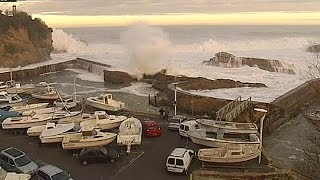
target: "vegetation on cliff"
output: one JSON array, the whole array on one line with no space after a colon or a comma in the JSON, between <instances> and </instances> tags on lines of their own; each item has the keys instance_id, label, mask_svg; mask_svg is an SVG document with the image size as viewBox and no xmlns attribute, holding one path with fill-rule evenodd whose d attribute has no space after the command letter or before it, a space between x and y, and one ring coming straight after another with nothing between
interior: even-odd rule
<instances>
[{"instance_id":1,"label":"vegetation on cliff","mask_svg":"<svg viewBox=\"0 0 320 180\"><path fill-rule=\"evenodd\" d=\"M37 18L33 19L30 15L24 12L19 12L12 16L6 16L0 12L0 59L1 67L11 67L24 66L28 64L39 62L50 59L50 54L53 50L52 41L52 29L47 26L41 19Z\"/></svg>"}]
</instances>

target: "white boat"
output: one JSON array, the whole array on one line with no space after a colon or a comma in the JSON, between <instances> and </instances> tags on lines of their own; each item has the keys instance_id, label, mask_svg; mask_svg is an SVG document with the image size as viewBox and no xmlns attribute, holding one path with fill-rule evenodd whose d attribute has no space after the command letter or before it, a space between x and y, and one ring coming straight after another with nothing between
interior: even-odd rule
<instances>
[{"instance_id":1,"label":"white boat","mask_svg":"<svg viewBox=\"0 0 320 180\"><path fill-rule=\"evenodd\" d=\"M80 115L82 111L65 111L58 110L57 112L56 110L53 114L53 120L57 120L65 118L74 117Z\"/></svg>"},{"instance_id":2,"label":"white boat","mask_svg":"<svg viewBox=\"0 0 320 180\"><path fill-rule=\"evenodd\" d=\"M2 122L2 128L5 129L13 129L28 128L34 126L44 125L48 122L52 120L52 116L48 114L41 114L37 115L38 114L31 116L11 117L6 119Z\"/></svg>"},{"instance_id":3,"label":"white boat","mask_svg":"<svg viewBox=\"0 0 320 180\"><path fill-rule=\"evenodd\" d=\"M127 117L125 116L121 116L109 115L104 111L96 111L95 114L95 119L84 121L80 123L81 128L82 127L85 126L98 128L102 130L107 130L111 129L118 128L123 121L127 119Z\"/></svg>"},{"instance_id":4,"label":"white boat","mask_svg":"<svg viewBox=\"0 0 320 180\"><path fill-rule=\"evenodd\" d=\"M1 91L0 94L0 104L4 105L5 104L10 106L15 104L22 103L23 100L22 99L19 95L15 94L8 94L7 92L3 91Z\"/></svg>"},{"instance_id":5,"label":"white boat","mask_svg":"<svg viewBox=\"0 0 320 180\"><path fill-rule=\"evenodd\" d=\"M88 131L82 130L82 133L65 135L62 142L62 148L65 149L80 149L90 147L95 147L104 146L109 144L116 139L117 135L118 134L113 133L96 131L97 130L90 130Z\"/></svg>"},{"instance_id":6,"label":"white boat","mask_svg":"<svg viewBox=\"0 0 320 180\"><path fill-rule=\"evenodd\" d=\"M93 115L86 113L82 113L84 114L75 115L77 116L72 116L60 119L59 119L57 123L61 124L66 123L74 123L79 124L83 121L91 120L95 118Z\"/></svg>"},{"instance_id":7,"label":"white boat","mask_svg":"<svg viewBox=\"0 0 320 180\"><path fill-rule=\"evenodd\" d=\"M7 92L13 94L11 93L20 94L30 94L32 93L34 88L35 88L35 85L34 84L30 84L22 85L13 80L11 80L6 82L6 90Z\"/></svg>"},{"instance_id":8,"label":"white boat","mask_svg":"<svg viewBox=\"0 0 320 180\"><path fill-rule=\"evenodd\" d=\"M119 101L113 100L112 95L113 94L101 94L101 95L94 97L88 97L86 100L86 104L87 104L96 108L101 109L106 111L110 111L114 112L119 111L123 109L124 109L125 104L124 103Z\"/></svg>"},{"instance_id":9,"label":"white boat","mask_svg":"<svg viewBox=\"0 0 320 180\"><path fill-rule=\"evenodd\" d=\"M15 106L10 109L10 111L14 111L21 112L28 111L36 109L41 109L47 107L49 103L37 103L35 104L28 104L19 106Z\"/></svg>"},{"instance_id":10,"label":"white boat","mask_svg":"<svg viewBox=\"0 0 320 180\"><path fill-rule=\"evenodd\" d=\"M232 122L220 121L205 119L196 119L196 122L202 125L211 129L212 129L212 132L217 132L218 129L224 129L224 133L233 134L253 134L258 133L258 128L256 124L252 123L242 123Z\"/></svg>"},{"instance_id":11,"label":"white boat","mask_svg":"<svg viewBox=\"0 0 320 180\"><path fill-rule=\"evenodd\" d=\"M66 107L68 109L73 108L77 106L77 102L76 101L75 102L73 98L69 98L67 99L58 99L53 102L53 104L57 107L62 107L62 108Z\"/></svg>"},{"instance_id":12,"label":"white boat","mask_svg":"<svg viewBox=\"0 0 320 180\"><path fill-rule=\"evenodd\" d=\"M58 143L62 142L65 135L77 134L81 134L81 127L73 123L68 123L70 124L56 124L56 126L54 128L48 129L43 130L39 136L40 139L42 143Z\"/></svg>"},{"instance_id":13,"label":"white boat","mask_svg":"<svg viewBox=\"0 0 320 180\"><path fill-rule=\"evenodd\" d=\"M200 161L212 163L236 163L243 162L257 158L260 154L260 151L259 144L228 144L225 146L217 148L199 149L198 152L197 156Z\"/></svg>"},{"instance_id":14,"label":"white boat","mask_svg":"<svg viewBox=\"0 0 320 180\"><path fill-rule=\"evenodd\" d=\"M54 107L49 107L51 108L47 108L35 109L31 110L22 112L22 115L27 116L31 115L32 113L41 114L53 114L57 111L63 110L61 109L63 108Z\"/></svg>"},{"instance_id":15,"label":"white boat","mask_svg":"<svg viewBox=\"0 0 320 180\"><path fill-rule=\"evenodd\" d=\"M259 137L255 134L224 134L223 129L219 129L216 133L209 132L204 129L194 129L196 130L191 130L187 132L187 134L193 142L193 143L211 147L222 147L228 144L260 144L260 142Z\"/></svg>"},{"instance_id":16,"label":"white boat","mask_svg":"<svg viewBox=\"0 0 320 180\"><path fill-rule=\"evenodd\" d=\"M43 130L44 131L46 129L51 129L56 127L56 124L54 123L49 122L44 125L36 126L35 126L28 128L27 133L28 136L39 136Z\"/></svg>"},{"instance_id":17,"label":"white boat","mask_svg":"<svg viewBox=\"0 0 320 180\"><path fill-rule=\"evenodd\" d=\"M130 146L133 145L139 145L141 144L142 126L141 121L133 117L131 117L124 121L120 124L119 130L117 138L117 144L119 145L123 145L127 146L127 151L129 154L130 150Z\"/></svg>"},{"instance_id":18,"label":"white boat","mask_svg":"<svg viewBox=\"0 0 320 180\"><path fill-rule=\"evenodd\" d=\"M38 99L49 100L55 100L59 98L59 96L58 92L54 87L50 87L47 83L43 82L40 82L39 85L43 86L47 86L45 87L43 87L39 89L39 87L36 91L35 89L35 92L31 94L31 96Z\"/></svg>"}]
</instances>

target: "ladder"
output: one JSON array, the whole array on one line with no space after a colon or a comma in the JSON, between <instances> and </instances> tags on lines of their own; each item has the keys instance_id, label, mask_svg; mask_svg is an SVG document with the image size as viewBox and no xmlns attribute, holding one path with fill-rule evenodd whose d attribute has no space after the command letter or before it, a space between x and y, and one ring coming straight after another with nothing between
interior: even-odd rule
<instances>
[{"instance_id":1,"label":"ladder","mask_svg":"<svg viewBox=\"0 0 320 180\"><path fill-rule=\"evenodd\" d=\"M223 120L227 121L231 121L236 117L242 112L250 106L251 102L251 97L250 97L247 99L242 101L241 98L242 97L239 97L229 103L218 111L216 113L216 120L220 120L219 121Z\"/></svg>"}]
</instances>

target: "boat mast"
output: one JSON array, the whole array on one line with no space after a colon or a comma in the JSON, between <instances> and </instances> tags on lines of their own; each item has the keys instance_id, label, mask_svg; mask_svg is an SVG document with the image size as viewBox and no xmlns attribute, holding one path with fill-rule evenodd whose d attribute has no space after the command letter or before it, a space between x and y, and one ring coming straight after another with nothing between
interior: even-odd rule
<instances>
[{"instance_id":1,"label":"boat mast","mask_svg":"<svg viewBox=\"0 0 320 180\"><path fill-rule=\"evenodd\" d=\"M13 77L13 73L11 68L10 71L10 79L12 83Z\"/></svg>"},{"instance_id":2,"label":"boat mast","mask_svg":"<svg viewBox=\"0 0 320 180\"><path fill-rule=\"evenodd\" d=\"M260 151L259 160L259 164L261 163L262 155L262 151L263 135L263 124L265 117L267 113L267 110L258 108L254 108L255 111L264 113L260 120L260 138L259 136L260 140L260 144L259 147Z\"/></svg>"},{"instance_id":3,"label":"boat mast","mask_svg":"<svg viewBox=\"0 0 320 180\"><path fill-rule=\"evenodd\" d=\"M76 102L76 78L74 78L74 90L73 94L74 92L74 96L73 99L74 97L74 102Z\"/></svg>"}]
</instances>

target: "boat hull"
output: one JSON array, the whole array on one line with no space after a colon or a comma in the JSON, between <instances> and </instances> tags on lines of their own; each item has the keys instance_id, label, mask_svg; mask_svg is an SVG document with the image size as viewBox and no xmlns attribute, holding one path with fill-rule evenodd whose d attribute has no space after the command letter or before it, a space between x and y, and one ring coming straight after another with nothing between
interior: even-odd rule
<instances>
[{"instance_id":1,"label":"boat hull","mask_svg":"<svg viewBox=\"0 0 320 180\"><path fill-rule=\"evenodd\" d=\"M216 157L203 156L198 154L198 159L203 162L214 163L238 163L248 161L256 158L260 155L260 151L258 151L248 156L246 156L238 158L222 158L224 157L218 158L219 157L215 158Z\"/></svg>"},{"instance_id":2,"label":"boat hull","mask_svg":"<svg viewBox=\"0 0 320 180\"><path fill-rule=\"evenodd\" d=\"M92 101L92 100L88 98L86 104L96 108L99 109L100 109L111 112L116 112L122 110L123 110L123 108L111 106L106 104L98 103L100 102Z\"/></svg>"},{"instance_id":3,"label":"boat hull","mask_svg":"<svg viewBox=\"0 0 320 180\"><path fill-rule=\"evenodd\" d=\"M32 94L34 88L32 87L22 87L20 88L7 88L6 91L11 94Z\"/></svg>"},{"instance_id":4,"label":"boat hull","mask_svg":"<svg viewBox=\"0 0 320 180\"><path fill-rule=\"evenodd\" d=\"M31 94L32 97L37 99L50 100L55 100L59 98L57 94L53 94L49 95L51 94L47 95L40 95L33 93L35 94Z\"/></svg>"},{"instance_id":5,"label":"boat hull","mask_svg":"<svg viewBox=\"0 0 320 180\"><path fill-rule=\"evenodd\" d=\"M90 147L95 147L104 146L109 144L115 140L116 138L116 133L114 136L107 138L102 138L98 140L92 141L69 141L67 136L65 136L62 142L62 148L65 149L80 149Z\"/></svg>"},{"instance_id":6,"label":"boat hull","mask_svg":"<svg viewBox=\"0 0 320 180\"><path fill-rule=\"evenodd\" d=\"M34 122L30 121L29 123L29 121L18 123L12 123L5 121L7 120L3 121L2 125L2 129L20 129L29 128L34 126L38 126L45 125L52 119L50 118L46 118L48 119L45 119L41 121L36 121Z\"/></svg>"}]
</instances>

